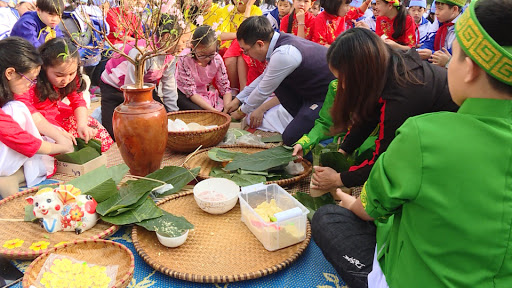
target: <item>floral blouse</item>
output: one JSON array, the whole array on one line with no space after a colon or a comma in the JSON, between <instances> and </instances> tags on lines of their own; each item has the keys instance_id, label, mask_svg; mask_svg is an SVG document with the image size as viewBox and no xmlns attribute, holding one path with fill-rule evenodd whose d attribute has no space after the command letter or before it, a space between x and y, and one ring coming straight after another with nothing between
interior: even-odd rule
<instances>
[{"instance_id":1,"label":"floral blouse","mask_svg":"<svg viewBox=\"0 0 512 288\"><path fill-rule=\"evenodd\" d=\"M311 13L307 12L305 14L305 28L304 26L305 33L305 37L306 39L311 40L312 36L311 30L314 25L315 16ZM288 29L289 17L293 14L288 14L281 19L280 30L282 32L287 33ZM297 35L298 31L298 23L295 17L293 17L292 30L292 34Z\"/></svg>"},{"instance_id":2,"label":"floral blouse","mask_svg":"<svg viewBox=\"0 0 512 288\"><path fill-rule=\"evenodd\" d=\"M393 25L395 18L391 19L385 16L381 16L377 17L376 22L376 32L378 36L386 35L390 39L400 44L408 46L412 48L416 45L416 31L417 27L412 17L407 14L406 20L406 24L404 29L404 33L397 39L393 39L392 35L394 31Z\"/></svg>"},{"instance_id":3,"label":"floral blouse","mask_svg":"<svg viewBox=\"0 0 512 288\"><path fill-rule=\"evenodd\" d=\"M355 20L364 15L359 8L354 8L349 11L346 15L342 17L330 14L324 11L317 15L314 21L312 36L312 41L322 45L328 45L332 44L338 35L340 35L346 28L346 23L352 21L350 20Z\"/></svg>"}]
</instances>

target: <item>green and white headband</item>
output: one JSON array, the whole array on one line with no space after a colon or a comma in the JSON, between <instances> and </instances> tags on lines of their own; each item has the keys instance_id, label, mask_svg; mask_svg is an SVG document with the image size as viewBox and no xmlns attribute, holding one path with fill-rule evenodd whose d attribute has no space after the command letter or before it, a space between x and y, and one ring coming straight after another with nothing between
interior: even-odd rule
<instances>
[{"instance_id":1,"label":"green and white headband","mask_svg":"<svg viewBox=\"0 0 512 288\"><path fill-rule=\"evenodd\" d=\"M493 77L506 84L512 86L512 46L500 46L485 30L481 25L478 20L475 13L475 7L479 1L472 1L470 5L456 23L456 35L460 45L464 52L476 63L484 70Z\"/></svg>"}]
</instances>

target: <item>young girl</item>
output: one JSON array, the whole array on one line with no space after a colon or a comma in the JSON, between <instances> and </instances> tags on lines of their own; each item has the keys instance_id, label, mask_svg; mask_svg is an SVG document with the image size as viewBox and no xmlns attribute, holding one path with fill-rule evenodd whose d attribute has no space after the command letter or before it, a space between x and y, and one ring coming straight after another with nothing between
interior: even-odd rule
<instances>
[{"instance_id":1,"label":"young girl","mask_svg":"<svg viewBox=\"0 0 512 288\"><path fill-rule=\"evenodd\" d=\"M438 112L410 118L401 126L387 151L378 160L358 199L338 191L342 199L340 205L327 205L317 210L311 224L313 238L348 286L377 288L386 287L406 288L419 287L510 287L512 271L510 255L512 225L510 215L511 199L512 159L512 70L489 68L489 60L484 57L490 50L495 51L496 67L506 67L512 60L510 31L502 27L512 27L512 1L487 0L472 2L456 24L456 39L453 44L453 56L448 68L448 84L451 96L460 107L457 113ZM346 261L357 259L357 265Z\"/></svg>"},{"instance_id":2,"label":"young girl","mask_svg":"<svg viewBox=\"0 0 512 288\"><path fill-rule=\"evenodd\" d=\"M376 4L375 9L378 15L379 15L376 20L376 33L383 38L386 43L392 47L398 49L407 50L416 46L416 25L412 17L408 15L406 7L397 0L376 0Z\"/></svg>"},{"instance_id":3,"label":"young girl","mask_svg":"<svg viewBox=\"0 0 512 288\"><path fill-rule=\"evenodd\" d=\"M162 31L160 35L154 36L159 38L176 37L173 35L180 35L179 39L171 38L165 41L169 43L176 43L176 45L169 47L167 55L161 55L148 59L145 64L144 82L156 84L160 82L162 86L163 98L163 103L167 111L177 111L177 97L175 74L176 63L174 54L178 54L185 48L185 44L188 39L188 29L184 32L174 16L163 16L160 22L159 31ZM114 137L112 126L112 117L115 108L124 102L123 92L119 89L125 85L130 85L135 83L135 66L123 57L119 56L113 56L107 63L104 71L101 77L100 87L102 92L101 103L102 123L105 127L112 137ZM124 53L134 58L139 54L139 49L134 47L134 41L124 46ZM153 92L153 100L162 102L155 89ZM145 46L144 41L139 40L137 44L140 46ZM168 32L176 30L176 34Z\"/></svg>"},{"instance_id":4,"label":"young girl","mask_svg":"<svg viewBox=\"0 0 512 288\"><path fill-rule=\"evenodd\" d=\"M194 33L191 42L191 49L187 49L181 52L187 56L179 57L176 78L178 90L178 106L180 110L197 110L203 109L208 110L223 111L223 107L229 103L232 99L231 91L225 67L222 58L218 53L218 42L214 30L208 25L197 27Z\"/></svg>"},{"instance_id":5,"label":"young girl","mask_svg":"<svg viewBox=\"0 0 512 288\"><path fill-rule=\"evenodd\" d=\"M361 7L350 10L350 6L351 0L338 0L334 1L328 0L319 0L324 10L314 19L314 23L312 35L312 41L325 46L330 46L337 36L341 34L345 30L346 22L350 22L363 16L369 5L371 0L366 0L361 6Z\"/></svg>"},{"instance_id":6,"label":"young girl","mask_svg":"<svg viewBox=\"0 0 512 288\"><path fill-rule=\"evenodd\" d=\"M101 148L103 152L107 151L113 143L106 130L93 118L88 116L86 105L81 92L86 88L82 83L80 68L80 57L77 49L68 38L55 38L42 45L39 50L43 61L43 66L36 85L27 92L23 94L15 96L16 100L23 102L28 108L40 133L54 139L60 134L70 133L72 138L79 137L87 141L93 138L101 141ZM62 100L67 97L71 105L64 104Z\"/></svg>"},{"instance_id":7,"label":"young girl","mask_svg":"<svg viewBox=\"0 0 512 288\"><path fill-rule=\"evenodd\" d=\"M366 180L375 161L387 148L395 136L395 132L406 119L412 116L435 111L456 111L458 107L452 101L446 85L446 70L432 65L421 60L415 50L401 51L392 48L373 32L363 28L354 28L346 31L336 39L328 50L327 57L330 69L339 81L331 114L333 126L330 130L335 134L351 129L340 146L343 152L350 154L362 144L379 125L380 129L376 142L376 149L372 159L341 173L336 173L333 169L325 167L316 167L312 182L316 185L315 189L330 190L342 186L351 187L363 185ZM372 85L361 85L357 83L372 83Z\"/></svg>"},{"instance_id":8,"label":"young girl","mask_svg":"<svg viewBox=\"0 0 512 288\"><path fill-rule=\"evenodd\" d=\"M309 11L311 13L316 17L321 11L322 13L322 8L320 2L321 1L314 1Z\"/></svg>"},{"instance_id":9,"label":"young girl","mask_svg":"<svg viewBox=\"0 0 512 288\"><path fill-rule=\"evenodd\" d=\"M281 21L280 31L286 33L291 33L302 38L306 39L311 40L311 30L314 24L314 20L315 16L309 12L312 4L312 0L293 0L293 8L292 12L284 17Z\"/></svg>"},{"instance_id":10,"label":"young girl","mask_svg":"<svg viewBox=\"0 0 512 288\"><path fill-rule=\"evenodd\" d=\"M42 154L55 154L73 152L73 147L71 139L60 134L51 143L43 140L36 127L29 111L25 105L18 101L13 101L13 94L23 94L36 83L42 61L34 46L26 40L18 37L11 37L0 41L0 108L0 125L3 129L0 129L0 197L7 197L18 192L20 182L26 182L28 187L34 186L46 179L47 175L54 173L54 163L53 158L43 159ZM49 170L44 166L49 165Z\"/></svg>"}]
</instances>

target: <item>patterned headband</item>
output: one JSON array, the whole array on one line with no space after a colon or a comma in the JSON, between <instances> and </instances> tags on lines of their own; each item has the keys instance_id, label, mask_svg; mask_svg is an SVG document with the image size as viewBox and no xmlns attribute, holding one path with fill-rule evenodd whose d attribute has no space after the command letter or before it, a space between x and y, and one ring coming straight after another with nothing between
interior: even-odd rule
<instances>
[{"instance_id":1,"label":"patterned headband","mask_svg":"<svg viewBox=\"0 0 512 288\"><path fill-rule=\"evenodd\" d=\"M479 1L472 1L470 5L456 23L456 35L461 47L468 56L484 70L493 77L506 84L512 86L512 46L504 47L500 46L484 29L479 22L475 13L475 7Z\"/></svg>"}]
</instances>

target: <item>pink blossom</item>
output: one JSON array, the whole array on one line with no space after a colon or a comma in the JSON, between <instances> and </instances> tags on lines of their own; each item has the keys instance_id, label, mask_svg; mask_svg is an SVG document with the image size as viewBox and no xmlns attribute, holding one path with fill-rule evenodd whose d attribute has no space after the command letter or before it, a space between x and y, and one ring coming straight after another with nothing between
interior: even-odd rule
<instances>
[{"instance_id":1,"label":"pink blossom","mask_svg":"<svg viewBox=\"0 0 512 288\"><path fill-rule=\"evenodd\" d=\"M163 13L167 13L170 14L169 12L171 11L171 7L175 6L176 3L175 0L164 0L161 9Z\"/></svg>"},{"instance_id":2,"label":"pink blossom","mask_svg":"<svg viewBox=\"0 0 512 288\"><path fill-rule=\"evenodd\" d=\"M204 17L201 15L200 15L196 18L196 22L198 25L199 26L203 25L204 21Z\"/></svg>"},{"instance_id":3,"label":"pink blossom","mask_svg":"<svg viewBox=\"0 0 512 288\"><path fill-rule=\"evenodd\" d=\"M212 29L214 30L218 30L217 29L219 25L219 23L215 22L212 24Z\"/></svg>"},{"instance_id":4,"label":"pink blossom","mask_svg":"<svg viewBox=\"0 0 512 288\"><path fill-rule=\"evenodd\" d=\"M229 5L227 8L227 11L230 12L234 9L234 6L233 5Z\"/></svg>"}]
</instances>

